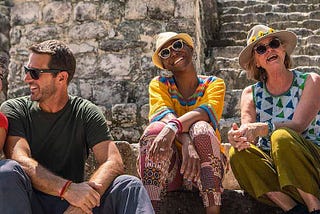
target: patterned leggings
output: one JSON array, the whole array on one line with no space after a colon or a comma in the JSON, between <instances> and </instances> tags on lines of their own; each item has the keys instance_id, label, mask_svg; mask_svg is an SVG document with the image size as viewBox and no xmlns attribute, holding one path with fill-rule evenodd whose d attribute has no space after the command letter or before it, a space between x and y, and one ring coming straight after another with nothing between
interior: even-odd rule
<instances>
[{"instance_id":1,"label":"patterned leggings","mask_svg":"<svg viewBox=\"0 0 320 214\"><path fill-rule=\"evenodd\" d=\"M226 161L227 159L220 149L220 143L213 129L210 124L204 121L199 121L192 125L189 131L190 136L194 144L196 150L200 158L200 162L201 166L200 171L200 181L196 183L189 182L183 179L183 175L180 174L180 170L182 159L177 144L173 143L171 152L168 155L165 160L161 160L156 163L149 159L148 151L155 138L166 124L162 122L153 122L146 128L140 140L140 151L138 161L139 166L137 168L146 189L154 206L159 206L160 199L165 195L167 191L173 191L183 186L190 190L193 185L197 186L202 197L204 206L209 207L215 205L221 205L221 193L223 192L222 181L225 171ZM160 208L158 207L154 207L156 211Z\"/></svg>"}]
</instances>

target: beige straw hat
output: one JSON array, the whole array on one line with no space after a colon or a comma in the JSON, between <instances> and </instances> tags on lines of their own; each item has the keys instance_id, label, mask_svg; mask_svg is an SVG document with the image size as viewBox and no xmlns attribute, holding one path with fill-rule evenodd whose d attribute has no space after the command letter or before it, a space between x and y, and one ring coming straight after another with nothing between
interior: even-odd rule
<instances>
[{"instance_id":1,"label":"beige straw hat","mask_svg":"<svg viewBox=\"0 0 320 214\"><path fill-rule=\"evenodd\" d=\"M284 30L280 31L277 31L271 28L264 25L255 25L254 27L249 30L247 37L247 46L240 52L239 57L239 63L242 68L246 70L249 62L253 56L253 49L256 44L261 40L268 37L275 37L279 39L285 47L287 54L290 55L293 51L296 46L297 42L297 35L292 32Z\"/></svg>"},{"instance_id":2,"label":"beige straw hat","mask_svg":"<svg viewBox=\"0 0 320 214\"><path fill-rule=\"evenodd\" d=\"M182 39L188 45L193 48L194 48L193 41L189 34L183 33L178 33L180 34L173 32L164 32L157 35L156 46L156 50L153 55L152 58L153 64L162 69L164 69L160 58L158 54L162 48L162 46L166 43L171 40L178 39Z\"/></svg>"}]
</instances>

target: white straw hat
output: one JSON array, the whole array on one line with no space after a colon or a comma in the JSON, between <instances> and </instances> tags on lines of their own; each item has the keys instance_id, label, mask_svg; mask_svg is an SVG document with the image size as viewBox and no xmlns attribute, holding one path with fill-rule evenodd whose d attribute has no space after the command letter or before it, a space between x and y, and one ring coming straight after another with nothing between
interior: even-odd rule
<instances>
[{"instance_id":1,"label":"white straw hat","mask_svg":"<svg viewBox=\"0 0 320 214\"><path fill-rule=\"evenodd\" d=\"M164 69L160 58L158 54L162 48L162 46L166 43L171 40L178 39L182 39L188 45L193 48L194 48L194 46L192 38L188 34L184 33L178 33L180 34L173 32L164 32L157 35L156 45L156 49L152 57L153 64L162 69Z\"/></svg>"},{"instance_id":2,"label":"white straw hat","mask_svg":"<svg viewBox=\"0 0 320 214\"><path fill-rule=\"evenodd\" d=\"M261 40L268 37L275 37L279 39L285 47L287 54L290 55L293 51L296 46L297 42L297 35L292 32L284 30L280 31L277 31L271 28L264 25L255 25L254 27L249 30L247 37L247 46L240 52L239 57L239 63L242 68L246 70L249 62L253 56L253 49L256 44Z\"/></svg>"}]
</instances>

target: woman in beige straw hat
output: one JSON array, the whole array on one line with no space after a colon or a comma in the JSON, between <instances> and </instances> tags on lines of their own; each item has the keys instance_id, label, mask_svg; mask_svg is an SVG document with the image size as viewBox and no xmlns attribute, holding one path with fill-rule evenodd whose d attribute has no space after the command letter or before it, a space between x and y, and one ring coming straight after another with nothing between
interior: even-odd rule
<instances>
[{"instance_id":1,"label":"woman in beige straw hat","mask_svg":"<svg viewBox=\"0 0 320 214\"><path fill-rule=\"evenodd\" d=\"M139 172L156 211L159 212L161 195L166 192L176 190L182 187L192 188L193 185L199 189L207 213L220 213L222 185L226 162L226 158L222 151L218 127L218 123L223 111L225 85L223 80L214 76L208 76L198 75L192 60L194 47L192 39L188 34L183 33L165 32L158 35L156 42L156 49L152 58L154 64L159 68L168 70L172 72L172 77L158 76L153 79L149 86L149 98L150 108L149 117L150 123L140 140Z\"/></svg>"},{"instance_id":2,"label":"woman in beige straw hat","mask_svg":"<svg viewBox=\"0 0 320 214\"><path fill-rule=\"evenodd\" d=\"M320 213L319 189L320 177L320 76L315 73L304 73L297 70L289 70L291 62L290 57L297 43L297 38L295 34L289 31L276 31L264 25L256 25L248 32L247 45L239 55L240 66L247 71L248 77L258 81L257 83L246 87L243 91L241 99L241 127L234 123L228 134L228 138L233 147L230 151L230 161L234 175L238 180L241 187L254 197L263 202L278 206L288 213Z\"/></svg>"}]
</instances>

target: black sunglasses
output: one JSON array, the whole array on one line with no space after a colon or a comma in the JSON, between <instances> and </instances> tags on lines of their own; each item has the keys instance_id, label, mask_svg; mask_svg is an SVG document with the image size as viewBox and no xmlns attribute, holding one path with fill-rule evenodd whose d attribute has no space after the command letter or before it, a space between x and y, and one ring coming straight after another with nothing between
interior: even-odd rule
<instances>
[{"instance_id":1,"label":"black sunglasses","mask_svg":"<svg viewBox=\"0 0 320 214\"><path fill-rule=\"evenodd\" d=\"M160 58L165 59L169 58L171 53L170 48L171 48L175 51L180 51L183 47L184 46L183 43L184 43L183 40L177 40L175 41L171 44L171 45L166 48L164 48L158 53L159 57L162 57Z\"/></svg>"},{"instance_id":2,"label":"black sunglasses","mask_svg":"<svg viewBox=\"0 0 320 214\"><path fill-rule=\"evenodd\" d=\"M30 68L26 66L24 66L24 68L25 74L30 73L31 78L35 80L38 80L40 76L40 73L52 73L56 74L60 72L62 70L60 69L42 69Z\"/></svg>"},{"instance_id":3,"label":"black sunglasses","mask_svg":"<svg viewBox=\"0 0 320 214\"><path fill-rule=\"evenodd\" d=\"M254 50L255 50L257 54L262 55L267 52L267 47L269 47L273 49L279 48L281 44L281 41L279 39L275 38L273 39L268 43L270 44L260 44L255 47L254 46Z\"/></svg>"}]
</instances>

